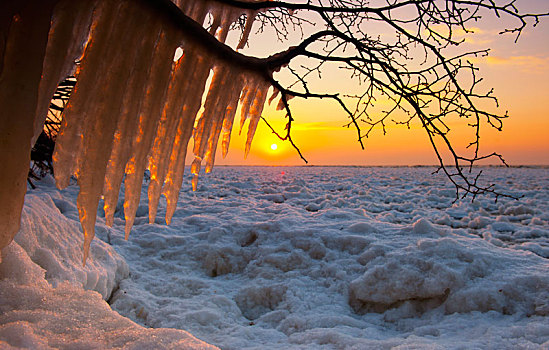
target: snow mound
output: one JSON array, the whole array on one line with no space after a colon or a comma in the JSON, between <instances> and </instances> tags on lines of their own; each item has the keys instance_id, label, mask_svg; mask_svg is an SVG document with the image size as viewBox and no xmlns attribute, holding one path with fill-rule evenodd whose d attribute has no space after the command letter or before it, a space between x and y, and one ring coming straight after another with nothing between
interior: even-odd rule
<instances>
[{"instance_id":1,"label":"snow mound","mask_svg":"<svg viewBox=\"0 0 549 350\"><path fill-rule=\"evenodd\" d=\"M439 233L438 229L434 227L430 221L424 218L421 218L416 221L412 226L412 233L420 235L422 234L435 233Z\"/></svg>"},{"instance_id":2,"label":"snow mound","mask_svg":"<svg viewBox=\"0 0 549 350\"><path fill-rule=\"evenodd\" d=\"M128 267L124 259L116 253L112 247L102 241L94 240L86 266L82 267L82 251L83 239L78 222L67 219L57 208L48 194L37 195L27 194L23 212L21 229L13 242L2 250L3 259L0 265L0 348L5 349L106 349L110 348L145 349L218 349L197 339L187 332L173 329L147 329L118 314L104 301L118 285L119 281L128 276Z\"/></svg>"},{"instance_id":3,"label":"snow mound","mask_svg":"<svg viewBox=\"0 0 549 350\"><path fill-rule=\"evenodd\" d=\"M108 298L120 280L128 276L129 270L125 260L116 253L112 247L100 240L94 240L91 247L92 259L87 262L86 266L82 266L82 248L84 240L79 223L68 219L58 210L51 197L46 194L38 195L28 194L25 201L25 206L23 211L20 231L13 240L25 250L33 262L47 271L46 280L55 287L58 283L66 281L82 287L87 290L93 290L99 292L104 299Z\"/></svg>"},{"instance_id":4,"label":"snow mound","mask_svg":"<svg viewBox=\"0 0 549 350\"><path fill-rule=\"evenodd\" d=\"M354 233L366 234L371 233L375 233L376 229L370 224L365 222L358 222L351 225L347 228L348 231Z\"/></svg>"},{"instance_id":5,"label":"snow mound","mask_svg":"<svg viewBox=\"0 0 549 350\"><path fill-rule=\"evenodd\" d=\"M306 237L295 237L291 239L291 243L293 247L300 249L308 253L312 259L321 259L325 256L327 251L325 246L319 239L315 239Z\"/></svg>"},{"instance_id":6,"label":"snow mound","mask_svg":"<svg viewBox=\"0 0 549 350\"><path fill-rule=\"evenodd\" d=\"M0 316L0 348L55 349L103 349L114 348L139 349L217 349L195 338L187 332L173 329L147 329L114 312L98 293L84 290L70 283L59 283L58 288L52 288L43 279L31 284L17 284L10 278L0 279L0 294L2 301ZM18 263L26 263L25 270L40 269L27 258L22 258L23 251L15 243L3 249L6 259L14 260L19 259Z\"/></svg>"},{"instance_id":7,"label":"snow mound","mask_svg":"<svg viewBox=\"0 0 549 350\"><path fill-rule=\"evenodd\" d=\"M512 273L512 278L510 271L518 268L526 262L538 258L530 254L518 255L482 242L462 238L421 239L415 245L374 258L365 264L366 270L363 275L351 282L349 286L349 304L357 314L372 312L382 313L388 310L395 309L385 317L389 319L403 317L415 317L433 309L440 308L446 314L470 312L474 311L487 312L493 310L504 314L547 315L549 295L549 277L544 270L545 261L539 259L539 269L534 268L522 269L521 274Z\"/></svg>"},{"instance_id":8,"label":"snow mound","mask_svg":"<svg viewBox=\"0 0 549 350\"><path fill-rule=\"evenodd\" d=\"M534 210L531 208L523 204L518 204L520 205L510 206L505 209L504 210L504 214L507 215L511 215L516 216L523 215L534 214Z\"/></svg>"}]
</instances>

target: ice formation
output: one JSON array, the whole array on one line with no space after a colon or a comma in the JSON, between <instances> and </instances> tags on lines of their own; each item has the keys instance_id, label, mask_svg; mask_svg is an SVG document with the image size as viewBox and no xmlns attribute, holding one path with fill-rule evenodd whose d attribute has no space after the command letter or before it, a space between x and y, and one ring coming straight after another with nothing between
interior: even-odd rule
<instances>
[{"instance_id":1,"label":"ice formation","mask_svg":"<svg viewBox=\"0 0 549 350\"><path fill-rule=\"evenodd\" d=\"M99 239L93 240L87 265L82 267L81 256L82 236L74 233L79 231L78 215L73 196L68 200L54 189L52 178L48 175L39 186L41 190L27 193L21 221L21 229L12 242L3 250L4 258L0 266L0 349L65 349L69 348L92 349L128 348L135 349L218 349L197 339L187 332L173 329L153 329L139 325L113 311L106 302L122 280L129 277L129 268L126 262L111 245ZM74 195L75 191L63 191Z\"/></svg>"},{"instance_id":2,"label":"ice formation","mask_svg":"<svg viewBox=\"0 0 549 350\"><path fill-rule=\"evenodd\" d=\"M2 206L0 210L0 221L3 227L0 236L0 248L7 246L19 229L21 212L23 205L26 188L26 180L30 159L31 142L37 104L38 92L50 26L50 19L53 13L54 1L36 1L35 6L24 6L26 3L15 1L1 1L0 6L0 32L2 39L0 43L0 104L2 108L2 113L0 119L0 161L5 168L0 174L0 202Z\"/></svg>"},{"instance_id":3,"label":"ice formation","mask_svg":"<svg viewBox=\"0 0 549 350\"><path fill-rule=\"evenodd\" d=\"M220 137L224 156L227 152L232 127L239 100L241 104L242 122L249 119L246 149L247 154L261 114L269 86L260 76L233 68L209 55L172 21L159 14L151 2L127 0L122 1L102 0L79 2L68 0L28 1L23 3L13 0L0 4L3 15L0 29L7 41L0 44L1 81L0 104L5 107L2 116L2 149L2 162L8 170L1 173L0 201L5 204L0 219L4 226L0 239L0 249L10 243L19 228L20 215L25 193L30 148L41 130L50 100L58 83L74 71L78 81L65 109L54 155L55 180L60 189L68 186L71 176L76 176L80 189L77 204L84 235L84 262L93 236L98 205L103 196L106 221L111 226L122 180L126 189L124 203L127 237L131 229L139 201L143 172L148 167L151 177L149 189L149 221L155 222L159 198L163 193L167 200L166 222L170 224L182 182L187 146L192 135L194 141L192 169L194 189L203 161L207 172L211 171ZM222 43L226 40L231 25L243 14L247 19L237 49L244 47L253 24L254 12L220 5L215 1L187 0L174 2L184 14L201 24ZM195 123L211 71L213 76L204 105L204 111ZM179 46L185 53L174 63L174 53Z\"/></svg>"}]
</instances>

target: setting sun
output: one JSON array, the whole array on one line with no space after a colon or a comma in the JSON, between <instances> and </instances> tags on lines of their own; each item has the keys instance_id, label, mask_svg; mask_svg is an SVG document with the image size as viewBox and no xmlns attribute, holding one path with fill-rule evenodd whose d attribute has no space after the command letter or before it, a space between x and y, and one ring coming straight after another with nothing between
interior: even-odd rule
<instances>
[{"instance_id":1,"label":"setting sun","mask_svg":"<svg viewBox=\"0 0 549 350\"><path fill-rule=\"evenodd\" d=\"M277 150L278 147L277 144L271 144L270 148L272 148L270 149L274 151Z\"/></svg>"}]
</instances>

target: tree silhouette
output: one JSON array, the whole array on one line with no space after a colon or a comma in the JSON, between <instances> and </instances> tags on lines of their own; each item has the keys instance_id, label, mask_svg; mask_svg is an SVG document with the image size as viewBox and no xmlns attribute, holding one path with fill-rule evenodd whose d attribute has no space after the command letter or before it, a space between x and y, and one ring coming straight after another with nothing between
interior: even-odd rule
<instances>
[{"instance_id":1,"label":"tree silhouette","mask_svg":"<svg viewBox=\"0 0 549 350\"><path fill-rule=\"evenodd\" d=\"M35 189L32 179L37 180L44 177L48 173L53 174L53 169L52 158L55 145L55 141L61 125L61 115L67 103L75 84L75 79L71 76L61 82L58 86L53 96L48 109L48 113L45 121L43 130L38 137L31 151L31 157L32 163L29 172L27 182Z\"/></svg>"},{"instance_id":2,"label":"tree silhouette","mask_svg":"<svg viewBox=\"0 0 549 350\"><path fill-rule=\"evenodd\" d=\"M493 112L498 103L491 90L484 91L472 58L488 54L488 49L470 52L463 50L461 34L470 32L472 25L488 12L515 22L502 32L518 36L528 24L535 25L549 13L525 13L520 11L515 0L324 0L300 2L236 0L7 0L0 3L0 127L0 162L8 169L0 174L0 202L4 203L0 218L6 229L0 233L0 248L7 245L18 230L25 192L32 143L42 132L47 111L59 83L74 72L77 81L65 93L73 90L63 112L53 158L57 187L62 188L68 185L71 176L76 175L80 189L77 204L85 238L84 261L94 232L97 207L103 195L107 225L112 223L121 183L125 183L124 211L128 236L138 206L144 169L147 165L152 177L149 186L149 221L154 223L160 194L167 198L166 223L171 221L181 184L188 142L193 135L195 157L191 166L193 189L203 162L207 172L212 169L219 139L226 155L237 106L241 105L241 126L249 119L246 148L248 152L270 88L274 91L269 101L280 95L279 107L285 111L288 121L284 132L277 133L281 139L290 141L304 159L292 138L293 115L290 100L294 98L334 100L348 119L347 126L355 129L358 143L364 148L363 142L378 126L384 133L389 122L410 126L415 121L421 125L435 152L440 168L456 187L456 197L488 193L502 196L493 186L479 183L480 172L472 173L472 165L481 160L495 157L505 164L502 155L480 151L481 132L486 126L501 130L506 115ZM244 47L251 30L260 32L273 29L275 38L291 47L263 58L244 55L239 50ZM314 83L331 64L349 73L349 81L362 88L358 91L320 91ZM449 120L460 118L472 128L471 156L458 154L449 135ZM240 39L233 48L224 43L230 31L239 31ZM212 79L202 110L201 101L211 70ZM174 63L173 58L177 47L183 48L183 56ZM293 44L296 32L301 40ZM284 80L283 73L294 78Z\"/></svg>"},{"instance_id":3,"label":"tree silhouette","mask_svg":"<svg viewBox=\"0 0 549 350\"><path fill-rule=\"evenodd\" d=\"M467 0L405 0L353 1L329 0L298 3L279 1L208 0L213 5L252 11L242 15L234 24L232 28L246 32L251 22L245 19L254 15L258 33L272 29L278 41L285 43L300 34L302 42L282 52L274 52L264 59L243 55L220 42L201 24L188 17L173 3L168 0L149 3L189 33L195 43L222 60L228 61L230 65L259 73L281 96L280 109L286 110L288 120L284 133L277 132L265 118L261 118L280 139L289 141L306 163L306 159L292 139L291 129L294 117L288 100L295 97L307 99L331 99L341 107L342 112L349 120L346 126L355 128L358 143L364 150L364 140L378 127L385 135L387 124L391 122L409 127L413 122L418 120L432 146L440 166L438 170L444 172L455 186L458 194L463 189L463 195L489 193L499 196L503 194L494 190L492 185L482 186L478 183L479 175L471 176L464 168L471 170L473 165L480 160L496 158L507 166L502 155L495 153L481 154L480 149L481 129L487 126L501 131L507 114L499 114L482 103L486 100L498 108L498 101L491 90L483 90L479 85L482 80L471 58L488 55L489 49L470 51L459 50L465 42L461 34L473 32L472 26L484 16L493 14L500 18L507 17L514 20L514 26L503 29L500 34L513 34L517 41L526 25L536 26L546 13L521 13L517 1ZM334 63L349 72L350 79L362 85L362 92L353 94L347 92L329 93L310 88L310 81L321 75L325 66ZM467 147L473 151L466 157L456 150L448 134L451 130L446 121L454 117L464 119L472 129L473 138ZM286 69L296 80L284 85L273 73ZM373 27L369 23L393 32L383 37L368 31ZM390 101L391 106L382 110L374 109L378 100ZM304 35L305 26L313 33ZM299 58L311 59L305 64ZM298 60L297 68L292 64Z\"/></svg>"},{"instance_id":4,"label":"tree silhouette","mask_svg":"<svg viewBox=\"0 0 549 350\"><path fill-rule=\"evenodd\" d=\"M472 26L486 15L494 15L501 19L510 19L514 24L503 29L500 34L512 34L518 40L523 30L529 25L536 26L547 13L524 13L519 10L520 1L466 0L391 0L369 1L322 0L305 2L216 0L224 5L253 10L259 23L259 33L271 27L281 43L289 40L293 31L301 34L301 43L263 59L242 56L211 40L201 38L215 53L233 62L259 72L281 95L281 107L286 110L288 121L283 134L271 128L281 139L290 141L301 157L305 159L292 139L291 129L294 117L288 100L295 97L309 99L333 99L349 119L347 126L356 129L357 141L364 150L364 140L378 127L385 135L387 124L391 122L409 127L412 122L419 122L432 146L440 166L438 170L444 172L456 188L456 197L461 191L463 196L487 193L508 196L495 190L493 185L479 185L480 172L472 175L472 166L480 160L496 158L507 166L502 155L495 153L482 154L480 150L481 131L486 125L501 132L507 113L499 114L493 111L499 104L491 89L483 90L480 84L482 80L472 59L488 55L489 49L470 51L463 50L463 33L473 33ZM361 93L350 94L345 91L329 93L312 89L310 81L321 75L324 67L334 63L348 71L350 79L362 85ZM467 148L472 150L470 155L466 156L457 151L449 135L450 130L447 121L455 117L462 119L472 128L472 138ZM296 80L285 85L273 74L281 69L289 71ZM380 36L369 30L376 27L390 30L390 35ZM378 100L390 101L390 106L382 110L374 108ZM313 28L312 34L304 35L304 27ZM206 36L205 31L196 30L202 36ZM245 20L235 23L243 27ZM305 63L299 58L310 59Z\"/></svg>"}]
</instances>

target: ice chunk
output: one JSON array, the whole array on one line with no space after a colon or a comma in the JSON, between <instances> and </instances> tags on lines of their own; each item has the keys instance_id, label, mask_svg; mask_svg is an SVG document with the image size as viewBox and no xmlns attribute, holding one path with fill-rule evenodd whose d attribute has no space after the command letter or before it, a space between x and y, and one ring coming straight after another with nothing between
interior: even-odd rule
<instances>
[{"instance_id":1,"label":"ice chunk","mask_svg":"<svg viewBox=\"0 0 549 350\"><path fill-rule=\"evenodd\" d=\"M373 226L366 222L357 222L352 224L346 229L349 231L355 233L359 233L364 234L376 232L376 230Z\"/></svg>"},{"instance_id":2,"label":"ice chunk","mask_svg":"<svg viewBox=\"0 0 549 350\"><path fill-rule=\"evenodd\" d=\"M424 218L419 218L412 226L412 233L420 235L422 234L426 234L434 232L438 232L438 229L434 227L430 221Z\"/></svg>"},{"instance_id":3,"label":"ice chunk","mask_svg":"<svg viewBox=\"0 0 549 350\"><path fill-rule=\"evenodd\" d=\"M27 196L23 216L22 229L14 241L3 250L4 259L0 265L0 336L0 348L24 348L41 349L74 347L79 348L154 348L161 344L167 348L188 349L215 349L184 331L172 329L151 329L140 326L112 310L105 301L121 279L127 277L127 265L111 246L101 241L95 241L87 267L81 267L80 248L83 238L79 235L70 234L79 226L75 221L66 219L55 207L47 194Z\"/></svg>"},{"instance_id":4,"label":"ice chunk","mask_svg":"<svg viewBox=\"0 0 549 350\"><path fill-rule=\"evenodd\" d=\"M22 247L34 262L48 272L45 277L53 287L66 282L88 290L93 290L101 294L107 300L120 281L128 276L128 266L121 256L117 254L111 246L100 240L94 240L91 251L91 257L86 266L82 267L81 247L83 242L83 237L78 234L79 228L78 222L67 218L58 211L50 195L44 194L29 194L26 199L22 217L22 225L21 230L14 240L16 244Z\"/></svg>"},{"instance_id":5,"label":"ice chunk","mask_svg":"<svg viewBox=\"0 0 549 350\"><path fill-rule=\"evenodd\" d=\"M375 312L385 312L392 309L401 317L416 317L429 310L440 307L446 313L479 311L486 312L492 310L505 314L512 313L535 314L539 300L546 298L549 279L544 273L545 267L531 268L523 274L512 274L513 266L519 266L532 257L522 256L501 248L494 247L483 241L464 238L423 239L401 251L384 254L377 254L369 259L363 259L367 269L363 275L349 284L349 303L356 313Z\"/></svg>"}]
</instances>

